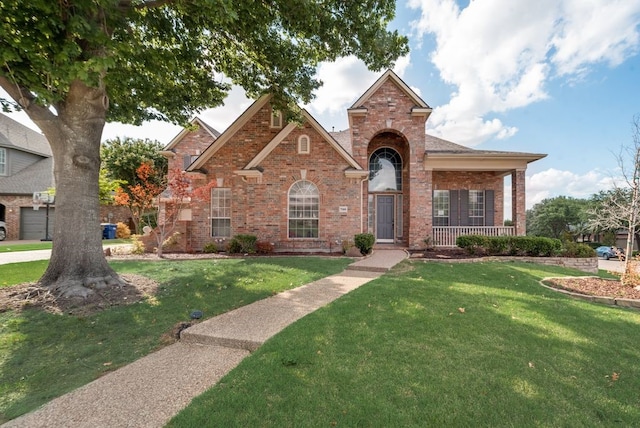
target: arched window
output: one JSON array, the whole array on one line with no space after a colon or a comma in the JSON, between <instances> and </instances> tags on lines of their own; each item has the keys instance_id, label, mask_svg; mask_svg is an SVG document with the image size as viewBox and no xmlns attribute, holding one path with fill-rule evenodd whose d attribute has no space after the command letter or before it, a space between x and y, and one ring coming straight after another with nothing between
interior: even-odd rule
<instances>
[{"instance_id":1,"label":"arched window","mask_svg":"<svg viewBox=\"0 0 640 428\"><path fill-rule=\"evenodd\" d=\"M289 207L288 211L289 223L289 238L318 238L319 200L319 192L317 187L313 183L303 180L297 182L292 185L289 191Z\"/></svg>"},{"instance_id":2,"label":"arched window","mask_svg":"<svg viewBox=\"0 0 640 428\"><path fill-rule=\"evenodd\" d=\"M380 148L373 153L370 158L369 165L370 176L369 179L369 191L402 191L402 161L398 152L390 148Z\"/></svg>"},{"instance_id":3,"label":"arched window","mask_svg":"<svg viewBox=\"0 0 640 428\"><path fill-rule=\"evenodd\" d=\"M308 136L306 135L301 135L298 139L298 153L301 154L309 154L310 152L310 140Z\"/></svg>"}]
</instances>

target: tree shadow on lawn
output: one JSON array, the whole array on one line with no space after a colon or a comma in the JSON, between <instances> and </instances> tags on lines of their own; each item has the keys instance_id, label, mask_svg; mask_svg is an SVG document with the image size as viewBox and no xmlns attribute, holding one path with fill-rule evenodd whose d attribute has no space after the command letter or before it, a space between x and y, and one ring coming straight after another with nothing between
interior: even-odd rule
<instances>
[{"instance_id":1,"label":"tree shadow on lawn","mask_svg":"<svg viewBox=\"0 0 640 428\"><path fill-rule=\"evenodd\" d=\"M340 271L349 261L336 263L336 259L316 264L295 260L275 259L237 260L214 263L207 261L142 263L138 262L114 262L114 266L119 273L132 271L153 278L160 283L156 293L132 305L115 307L86 316L56 315L39 310L29 309L0 313L1 339L0 355L3 361L0 367L0 423L23 414L52 399L85 384L106 373L133 361L172 341L176 325L190 321L190 312L201 309L206 319L267 297L284 290L296 287L308 280L323 276L328 269Z\"/></svg>"}]
</instances>

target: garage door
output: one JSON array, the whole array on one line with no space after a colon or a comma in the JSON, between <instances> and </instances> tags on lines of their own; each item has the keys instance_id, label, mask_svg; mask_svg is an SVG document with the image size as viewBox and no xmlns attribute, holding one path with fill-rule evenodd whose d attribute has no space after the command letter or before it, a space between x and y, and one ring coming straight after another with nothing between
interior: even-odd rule
<instances>
[{"instance_id":1,"label":"garage door","mask_svg":"<svg viewBox=\"0 0 640 428\"><path fill-rule=\"evenodd\" d=\"M20 239L27 240L40 240L45 238L46 218L46 207L40 207L37 211L30 208L21 208L20 235ZM53 235L54 216L55 208L49 208L49 238Z\"/></svg>"}]
</instances>

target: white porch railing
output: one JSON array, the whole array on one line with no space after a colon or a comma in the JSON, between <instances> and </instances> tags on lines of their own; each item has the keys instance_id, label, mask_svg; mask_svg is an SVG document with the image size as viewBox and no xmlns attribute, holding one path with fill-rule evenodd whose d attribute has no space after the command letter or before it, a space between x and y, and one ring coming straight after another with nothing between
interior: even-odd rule
<instances>
[{"instance_id":1,"label":"white porch railing","mask_svg":"<svg viewBox=\"0 0 640 428\"><path fill-rule=\"evenodd\" d=\"M457 237L463 235L505 236L511 236L515 235L515 228L512 226L436 226L432 228L433 241L435 246L440 247L455 247Z\"/></svg>"}]
</instances>

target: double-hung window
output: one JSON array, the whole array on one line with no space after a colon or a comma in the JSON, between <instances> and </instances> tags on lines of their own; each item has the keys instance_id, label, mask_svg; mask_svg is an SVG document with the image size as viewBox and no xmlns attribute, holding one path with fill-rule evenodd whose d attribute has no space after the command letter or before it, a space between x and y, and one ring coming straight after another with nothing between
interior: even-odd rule
<instances>
[{"instance_id":1,"label":"double-hung window","mask_svg":"<svg viewBox=\"0 0 640 428\"><path fill-rule=\"evenodd\" d=\"M289 191L289 206L288 210L289 222L289 238L318 238L319 204L319 192L317 187L313 183L303 180L297 182L292 185Z\"/></svg>"},{"instance_id":2,"label":"double-hung window","mask_svg":"<svg viewBox=\"0 0 640 428\"><path fill-rule=\"evenodd\" d=\"M433 203L433 226L449 226L450 195L448 190L434 190Z\"/></svg>"},{"instance_id":3,"label":"double-hung window","mask_svg":"<svg viewBox=\"0 0 640 428\"><path fill-rule=\"evenodd\" d=\"M227 188L213 188L211 191L211 237L231 237L231 189Z\"/></svg>"},{"instance_id":4,"label":"double-hung window","mask_svg":"<svg viewBox=\"0 0 640 428\"><path fill-rule=\"evenodd\" d=\"M485 226L485 198L484 191L480 190L469 190L469 225L474 226Z\"/></svg>"}]
</instances>

